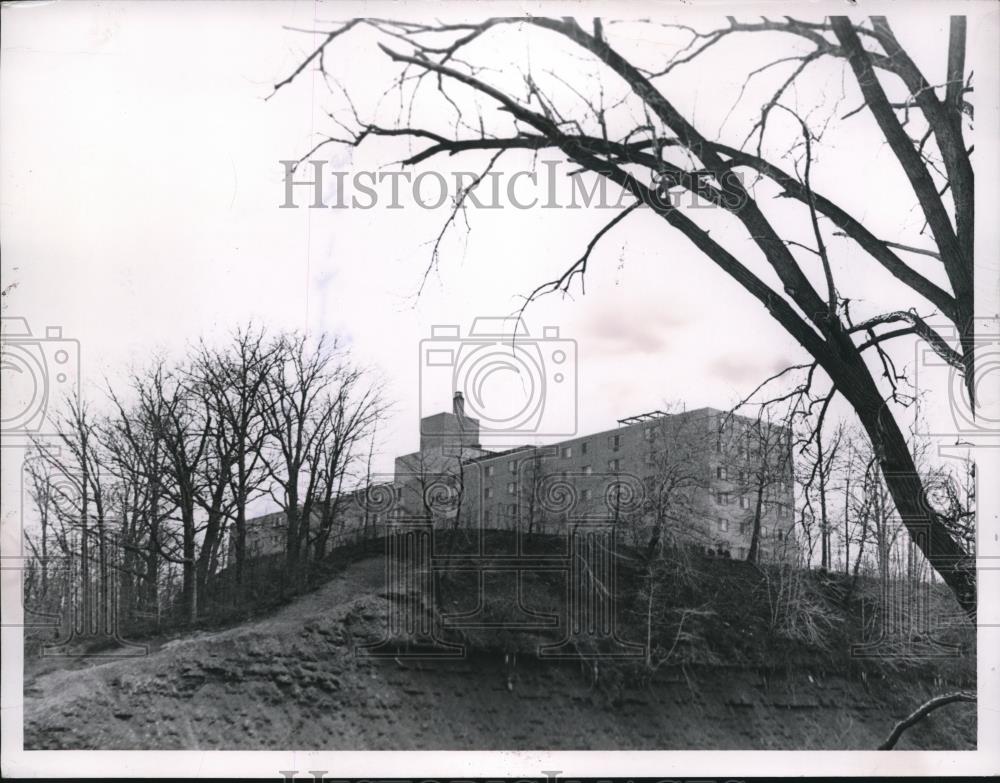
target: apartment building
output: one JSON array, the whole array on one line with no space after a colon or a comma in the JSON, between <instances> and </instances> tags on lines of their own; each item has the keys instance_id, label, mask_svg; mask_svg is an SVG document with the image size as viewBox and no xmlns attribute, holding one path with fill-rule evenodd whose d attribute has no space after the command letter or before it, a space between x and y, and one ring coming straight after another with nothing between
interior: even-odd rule
<instances>
[{"instance_id":1,"label":"apartment building","mask_svg":"<svg viewBox=\"0 0 1000 783\"><path fill-rule=\"evenodd\" d=\"M419 451L396 457L392 476L338 497L335 536L349 539L397 519L430 519L435 526L514 530L554 533L574 522L601 521L615 523L622 537L639 547L657 539L691 543L724 557L745 558L750 547L755 519L759 518L759 547L762 558L789 557L796 553L791 442L787 429L708 407L668 414L658 411L622 419L614 429L580 436L554 444L493 451L481 448L479 421L465 413L462 394L454 396L453 409L421 419ZM275 533L282 515L271 514L248 523L248 551L257 555L279 551L285 542Z\"/></svg>"}]
</instances>

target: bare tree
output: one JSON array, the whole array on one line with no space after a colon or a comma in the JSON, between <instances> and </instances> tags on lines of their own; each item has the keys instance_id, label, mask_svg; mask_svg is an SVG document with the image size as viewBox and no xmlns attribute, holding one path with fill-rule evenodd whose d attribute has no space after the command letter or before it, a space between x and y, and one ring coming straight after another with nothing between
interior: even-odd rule
<instances>
[{"instance_id":1,"label":"bare tree","mask_svg":"<svg viewBox=\"0 0 1000 783\"><path fill-rule=\"evenodd\" d=\"M544 506L539 495L543 491L545 472L543 449L532 447L527 458L520 454L514 456L516 473L516 485L518 496L518 524L524 525L526 533L530 536L536 531L536 525L544 525Z\"/></svg>"},{"instance_id":2,"label":"bare tree","mask_svg":"<svg viewBox=\"0 0 1000 783\"><path fill-rule=\"evenodd\" d=\"M815 516L813 503L819 506L819 530L821 550L820 566L824 570L831 570L833 554L832 549L831 495L838 455L844 435L842 422L834 430L829 443L824 443L824 432L820 429L815 430L815 437L811 439L804 450L808 458L808 473L802 483L804 502L811 516Z\"/></svg>"},{"instance_id":3,"label":"bare tree","mask_svg":"<svg viewBox=\"0 0 1000 783\"><path fill-rule=\"evenodd\" d=\"M136 520L135 539L144 538L139 555L143 561L143 605L159 614L161 603L160 583L162 561L177 562L174 553L165 551L164 526L177 508L170 498L177 496L170 492L168 457L162 426L166 413L166 402L159 394L165 369L162 361L157 361L147 374L134 373L129 384L135 401L127 405L113 388L108 388L108 396L115 409L106 429L104 441L109 453L109 469L124 485L133 487L133 516L145 515L144 524Z\"/></svg>"},{"instance_id":4,"label":"bare tree","mask_svg":"<svg viewBox=\"0 0 1000 783\"><path fill-rule=\"evenodd\" d=\"M122 556L121 571L124 582L121 592L129 604L125 608L139 608L159 612L160 553L157 544L162 508L159 477L163 474L159 445L155 431L136 409L107 419L101 432L102 446L106 455L106 469L114 484L114 515L119 521L119 540Z\"/></svg>"},{"instance_id":5,"label":"bare tree","mask_svg":"<svg viewBox=\"0 0 1000 783\"><path fill-rule=\"evenodd\" d=\"M247 326L236 331L227 345L220 349L211 348L202 341L196 359L197 375L218 422L219 453L226 455L230 464L228 488L231 498L236 577L237 585L245 584L247 504L262 491L267 474L263 460L264 447L268 432L266 424L268 410L265 395L265 386L271 374L279 369L280 353L277 346L266 341L263 329Z\"/></svg>"},{"instance_id":6,"label":"bare tree","mask_svg":"<svg viewBox=\"0 0 1000 783\"><path fill-rule=\"evenodd\" d=\"M614 183L635 202L602 227L563 275L533 291L528 301L546 292L565 291L586 273L588 259L598 241L636 211L648 208L757 300L812 359L810 379L830 384L823 397L842 396L853 409L871 442L894 502L914 539L972 619L976 611L976 572L971 557L949 526L924 503L925 488L892 407L904 403L884 342L915 334L965 378L967 395L973 404L974 337L973 306L973 173L963 125L973 112L966 96L971 89L965 70L965 18L952 17L944 77L928 81L883 16L861 25L837 15L817 22L792 19L737 22L706 32L691 31L691 43L671 57L654 47L659 62L642 62L629 48L637 37L630 25L595 22L588 29L572 18L498 17L476 22L430 24L379 19L355 19L319 31L321 43L274 89L283 89L313 65L325 76L341 39L364 26L382 37L379 48L398 69L388 71L387 93L397 89L404 107L390 124L360 118L347 92L353 119L313 148L339 143L355 146L374 138L402 137L422 146L402 162L410 167L432 158L478 151L490 156L484 175L510 150L557 150L580 169ZM898 163L932 234L935 250L915 249L940 260L950 291L932 281L899 254L914 253L914 245L880 239L845 207L816 192L811 182L820 133L781 101L789 86L820 57L845 62L865 110ZM749 135L759 137L756 152L713 141L676 107L657 81L735 34L784 33L795 43L812 47L805 55L794 51L776 62L799 62L762 109ZM857 321L850 312L850 281L835 281L827 224L951 322L959 335L956 347L915 309L876 311ZM588 65L575 86L558 73L534 74L528 61L520 73L523 92L495 72L474 63L480 39L537 35L576 48ZM778 286L767 281L664 194L673 188L688 191L731 217L763 258ZM763 152L764 131L777 116L788 117L799 136L794 173L789 173ZM769 214L773 194L795 202L811 245L781 235ZM763 179L759 188L749 191L736 173L749 172ZM476 182L463 190L441 234L450 226ZM641 37L655 40L664 27L648 22ZM437 128L409 124L415 116L439 119ZM808 262L793 254L793 246L809 251ZM440 235L431 252L431 265L437 265ZM604 98L615 90L622 95L612 103ZM923 125L907 122L919 113Z\"/></svg>"},{"instance_id":7,"label":"bare tree","mask_svg":"<svg viewBox=\"0 0 1000 783\"><path fill-rule=\"evenodd\" d=\"M750 563L759 562L764 536L766 519L772 517L780 519L792 512L785 500L790 497L793 479L791 414L780 416L772 413L771 408L762 405L755 418L729 419L731 423L719 437L736 443L736 449L729 449L742 457L737 478L741 496L747 498L749 507L744 523L751 536L746 559ZM792 525L788 524L785 529L776 526L770 532L784 541L786 534L790 533Z\"/></svg>"},{"instance_id":8,"label":"bare tree","mask_svg":"<svg viewBox=\"0 0 1000 783\"><path fill-rule=\"evenodd\" d=\"M68 546L77 558L81 591L81 611L88 629L98 628L108 605L112 565L109 561L109 540L107 526L107 486L99 432L100 422L88 404L78 394L69 399L66 411L57 419L58 447L52 448L40 443L35 444L36 452L48 468L51 492L47 498L75 534L79 546ZM92 570L96 563L97 573Z\"/></svg>"},{"instance_id":9,"label":"bare tree","mask_svg":"<svg viewBox=\"0 0 1000 783\"><path fill-rule=\"evenodd\" d=\"M266 379L263 388L264 413L270 446L264 454L269 475L277 482L279 490L274 496L286 515L286 564L289 574L296 577L321 479L318 462L331 427L335 409L326 403L325 394L332 375L338 346L320 335L313 348L305 335L284 335L278 339L275 349L280 357L279 363Z\"/></svg>"},{"instance_id":10,"label":"bare tree","mask_svg":"<svg viewBox=\"0 0 1000 783\"><path fill-rule=\"evenodd\" d=\"M397 500L394 510L400 515L420 517L429 521L436 528L450 528L453 533L466 523L464 497L469 488L467 479L467 463L468 455L464 449L444 447L438 451L422 451L399 458L395 469ZM451 542L454 547L455 536L451 535ZM468 472L471 479L472 468Z\"/></svg>"},{"instance_id":11,"label":"bare tree","mask_svg":"<svg viewBox=\"0 0 1000 783\"><path fill-rule=\"evenodd\" d=\"M646 425L645 438L648 445L644 475L645 494L640 516L650 523L650 531L646 546L647 561L657 555L665 544L672 550L676 550L681 544L704 543L710 532L703 529L696 505L697 491L705 488L707 483L701 455L712 451L713 436L703 428L703 422L688 416L668 415Z\"/></svg>"},{"instance_id":12,"label":"bare tree","mask_svg":"<svg viewBox=\"0 0 1000 783\"><path fill-rule=\"evenodd\" d=\"M49 575L51 567L49 552L49 543L55 533L54 529L58 521L56 489L51 474L43 461L31 455L25 462L25 471L29 480L28 491L38 514L39 530L34 536L27 527L23 532L33 559L37 564L39 580L37 591L31 591L25 584L25 606L35 598L42 604L46 602L49 592Z\"/></svg>"},{"instance_id":13,"label":"bare tree","mask_svg":"<svg viewBox=\"0 0 1000 783\"><path fill-rule=\"evenodd\" d=\"M314 453L312 469L318 472L319 478L317 493L317 529L309 541L314 560L323 559L335 523L339 517L340 505L345 479L349 478L353 465L359 457L358 447L367 439L373 437L378 421L385 409L379 385L367 383L365 371L350 364L346 357L333 373L324 405L329 408L329 431Z\"/></svg>"},{"instance_id":14,"label":"bare tree","mask_svg":"<svg viewBox=\"0 0 1000 783\"><path fill-rule=\"evenodd\" d=\"M203 464L210 448L213 435L213 421L203 399L192 390L189 376L166 367L163 362L159 362L144 375L132 379L140 411L154 431L156 441L162 449L163 479L158 488L179 516L180 532L167 525L158 526L155 541L159 554L167 560L182 566L183 600L189 622L196 622L198 615L199 564L198 551L199 515L203 505L204 479Z\"/></svg>"}]
</instances>

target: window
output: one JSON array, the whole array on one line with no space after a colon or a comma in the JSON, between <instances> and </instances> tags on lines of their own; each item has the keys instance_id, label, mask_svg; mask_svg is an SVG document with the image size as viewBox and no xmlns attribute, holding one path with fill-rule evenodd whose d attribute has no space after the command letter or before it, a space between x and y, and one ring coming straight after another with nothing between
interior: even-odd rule
<instances>
[{"instance_id":1,"label":"window","mask_svg":"<svg viewBox=\"0 0 1000 783\"><path fill-rule=\"evenodd\" d=\"M580 444L580 450L582 455L588 454L587 453L588 445L589 444L585 441Z\"/></svg>"},{"instance_id":2,"label":"window","mask_svg":"<svg viewBox=\"0 0 1000 783\"><path fill-rule=\"evenodd\" d=\"M744 547L740 547L738 550L739 554L739 558L742 560L745 560L747 555L747 549Z\"/></svg>"},{"instance_id":3,"label":"window","mask_svg":"<svg viewBox=\"0 0 1000 783\"><path fill-rule=\"evenodd\" d=\"M614 451L618 451L620 447L620 435L613 435L609 437L609 445Z\"/></svg>"},{"instance_id":4,"label":"window","mask_svg":"<svg viewBox=\"0 0 1000 783\"><path fill-rule=\"evenodd\" d=\"M572 458L572 447L567 446L562 448L561 455L564 458Z\"/></svg>"},{"instance_id":5,"label":"window","mask_svg":"<svg viewBox=\"0 0 1000 783\"><path fill-rule=\"evenodd\" d=\"M614 471L618 471L620 468L620 460L616 458L608 461L608 466L609 470Z\"/></svg>"},{"instance_id":6,"label":"window","mask_svg":"<svg viewBox=\"0 0 1000 783\"><path fill-rule=\"evenodd\" d=\"M763 525L761 525L760 530L760 535L763 536L767 536L768 532L768 530L767 526Z\"/></svg>"},{"instance_id":7,"label":"window","mask_svg":"<svg viewBox=\"0 0 1000 783\"><path fill-rule=\"evenodd\" d=\"M720 492L716 494L716 500L717 504L722 505L729 505L729 494L724 492Z\"/></svg>"},{"instance_id":8,"label":"window","mask_svg":"<svg viewBox=\"0 0 1000 783\"><path fill-rule=\"evenodd\" d=\"M778 541L782 541L783 539L783 533L781 530L777 530L776 533Z\"/></svg>"},{"instance_id":9,"label":"window","mask_svg":"<svg viewBox=\"0 0 1000 783\"><path fill-rule=\"evenodd\" d=\"M494 474L494 466L490 465L488 465L485 469L485 475L488 477L492 477Z\"/></svg>"},{"instance_id":10,"label":"window","mask_svg":"<svg viewBox=\"0 0 1000 783\"><path fill-rule=\"evenodd\" d=\"M743 509L749 509L750 505L749 497L745 495L740 495L740 507Z\"/></svg>"},{"instance_id":11,"label":"window","mask_svg":"<svg viewBox=\"0 0 1000 783\"><path fill-rule=\"evenodd\" d=\"M510 460L508 464L509 466L509 472L513 474L517 472L517 464L515 460Z\"/></svg>"},{"instance_id":12,"label":"window","mask_svg":"<svg viewBox=\"0 0 1000 783\"><path fill-rule=\"evenodd\" d=\"M585 488L581 490L581 499L588 502L591 498L591 490L589 489Z\"/></svg>"},{"instance_id":13,"label":"window","mask_svg":"<svg viewBox=\"0 0 1000 783\"><path fill-rule=\"evenodd\" d=\"M716 445L716 453L722 454L722 445L721 440L717 440Z\"/></svg>"},{"instance_id":14,"label":"window","mask_svg":"<svg viewBox=\"0 0 1000 783\"><path fill-rule=\"evenodd\" d=\"M718 466L716 469L716 475L717 479L727 480L728 476L728 472L726 466Z\"/></svg>"},{"instance_id":15,"label":"window","mask_svg":"<svg viewBox=\"0 0 1000 783\"><path fill-rule=\"evenodd\" d=\"M729 524L728 520L724 519L718 519L718 530L721 532L728 532L729 528Z\"/></svg>"},{"instance_id":16,"label":"window","mask_svg":"<svg viewBox=\"0 0 1000 783\"><path fill-rule=\"evenodd\" d=\"M507 493L511 495L515 494L516 488L516 482L509 482L507 485Z\"/></svg>"},{"instance_id":17,"label":"window","mask_svg":"<svg viewBox=\"0 0 1000 783\"><path fill-rule=\"evenodd\" d=\"M486 523L491 523L492 521L492 511L488 509L484 512L484 518Z\"/></svg>"},{"instance_id":18,"label":"window","mask_svg":"<svg viewBox=\"0 0 1000 783\"><path fill-rule=\"evenodd\" d=\"M513 503L509 505L509 514L513 517L517 515L517 503Z\"/></svg>"},{"instance_id":19,"label":"window","mask_svg":"<svg viewBox=\"0 0 1000 783\"><path fill-rule=\"evenodd\" d=\"M485 498L489 499L493 497L494 495L494 491L492 487L487 487L484 492Z\"/></svg>"},{"instance_id":20,"label":"window","mask_svg":"<svg viewBox=\"0 0 1000 783\"><path fill-rule=\"evenodd\" d=\"M397 501L401 501L402 497L402 487L396 487L395 490L395 497Z\"/></svg>"},{"instance_id":21,"label":"window","mask_svg":"<svg viewBox=\"0 0 1000 783\"><path fill-rule=\"evenodd\" d=\"M582 467L582 471L584 475L592 475L592 467L589 465Z\"/></svg>"}]
</instances>

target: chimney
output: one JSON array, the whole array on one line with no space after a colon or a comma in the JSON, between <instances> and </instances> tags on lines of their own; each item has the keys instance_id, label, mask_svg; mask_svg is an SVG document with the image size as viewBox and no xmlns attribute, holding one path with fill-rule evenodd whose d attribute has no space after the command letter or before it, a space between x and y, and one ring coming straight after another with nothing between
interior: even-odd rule
<instances>
[{"instance_id":1,"label":"chimney","mask_svg":"<svg viewBox=\"0 0 1000 783\"><path fill-rule=\"evenodd\" d=\"M464 418L464 397L461 391L455 391L453 399L453 414L460 418Z\"/></svg>"}]
</instances>

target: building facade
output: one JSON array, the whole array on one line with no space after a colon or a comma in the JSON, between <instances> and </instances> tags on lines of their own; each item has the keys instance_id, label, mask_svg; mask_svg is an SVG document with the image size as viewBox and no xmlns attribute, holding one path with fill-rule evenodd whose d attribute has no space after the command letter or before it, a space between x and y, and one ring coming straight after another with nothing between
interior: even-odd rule
<instances>
[{"instance_id":1,"label":"building facade","mask_svg":"<svg viewBox=\"0 0 1000 783\"><path fill-rule=\"evenodd\" d=\"M638 546L687 542L724 557L745 558L750 548L755 520L759 520L758 548L761 559L790 558L798 554L794 528L793 463L789 430L708 407L675 413L654 412L620 420L618 427L544 446L524 446L500 452L481 448L478 421L465 414L462 394L455 394L452 410L421 419L420 450L395 458L393 475L339 497L334 538L352 540L396 519L428 519L436 526L515 530L554 534L574 522L612 522L625 540ZM248 522L248 551L258 555L279 551L285 542L273 531L282 525L280 512Z\"/></svg>"}]
</instances>

